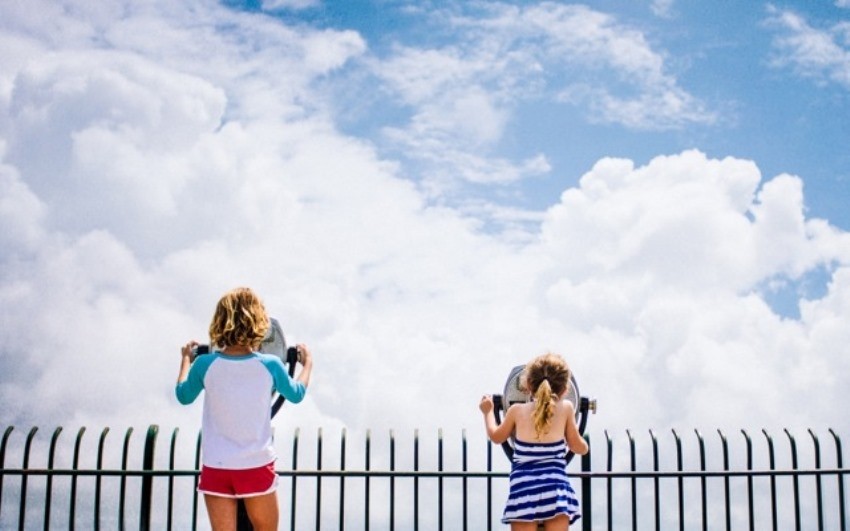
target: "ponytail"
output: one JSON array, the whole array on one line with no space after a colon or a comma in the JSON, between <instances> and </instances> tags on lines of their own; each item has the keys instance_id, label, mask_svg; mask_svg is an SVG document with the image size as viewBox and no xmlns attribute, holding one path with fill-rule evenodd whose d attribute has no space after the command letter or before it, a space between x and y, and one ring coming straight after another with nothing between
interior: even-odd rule
<instances>
[{"instance_id":1,"label":"ponytail","mask_svg":"<svg viewBox=\"0 0 850 531\"><path fill-rule=\"evenodd\" d=\"M535 409L533 415L535 429L538 439L540 439L541 434L548 430L548 428L554 414L555 405L555 401L551 386L548 380L544 378L538 387L535 393Z\"/></svg>"}]
</instances>

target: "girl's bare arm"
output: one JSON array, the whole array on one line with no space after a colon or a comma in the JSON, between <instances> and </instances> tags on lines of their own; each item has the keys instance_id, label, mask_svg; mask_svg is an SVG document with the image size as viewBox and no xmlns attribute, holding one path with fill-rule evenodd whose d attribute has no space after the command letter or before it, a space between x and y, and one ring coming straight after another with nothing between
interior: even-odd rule
<instances>
[{"instance_id":1,"label":"girl's bare arm","mask_svg":"<svg viewBox=\"0 0 850 531\"><path fill-rule=\"evenodd\" d=\"M516 412L513 406L506 412L504 420L501 424L497 424L495 417L493 400L491 395L485 395L481 401L479 407L484 415L485 426L489 439L495 443L500 444L506 441L513 431L515 427L515 418Z\"/></svg>"},{"instance_id":2,"label":"girl's bare arm","mask_svg":"<svg viewBox=\"0 0 850 531\"><path fill-rule=\"evenodd\" d=\"M584 455L589 451L589 447L586 441L579 432L576 422L574 408L570 402L565 431L565 438L568 446L571 451L578 455Z\"/></svg>"}]
</instances>

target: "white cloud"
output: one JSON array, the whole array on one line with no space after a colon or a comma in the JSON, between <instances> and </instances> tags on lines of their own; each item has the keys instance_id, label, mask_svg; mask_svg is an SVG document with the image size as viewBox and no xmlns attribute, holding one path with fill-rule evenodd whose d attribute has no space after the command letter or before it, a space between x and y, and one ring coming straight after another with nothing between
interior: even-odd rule
<instances>
[{"instance_id":1,"label":"white cloud","mask_svg":"<svg viewBox=\"0 0 850 531\"><path fill-rule=\"evenodd\" d=\"M664 18L669 18L672 12L674 0L653 0L650 7L653 13L657 16Z\"/></svg>"},{"instance_id":2,"label":"white cloud","mask_svg":"<svg viewBox=\"0 0 850 531\"><path fill-rule=\"evenodd\" d=\"M441 13L431 23L456 29L460 39L438 46L397 44L385 59L369 61L388 96L411 112L410 121L384 129L404 156L421 162L439 190L448 185L438 183L445 175L477 182L514 182L537 174L518 165L505 171L505 160L494 169L482 161L498 157L499 143L514 124L520 104L541 101L559 102L575 106L592 121L640 130L676 129L691 123L713 123L717 117L697 98L686 91L668 71L663 53L653 50L643 33L618 22L614 17L581 5L564 5L546 2L525 7L496 4L475 4L462 14ZM470 174L455 154L460 148L484 170Z\"/></svg>"},{"instance_id":3,"label":"white cloud","mask_svg":"<svg viewBox=\"0 0 850 531\"><path fill-rule=\"evenodd\" d=\"M678 82L667 70L663 52L654 51L643 32L618 22L613 16L579 5L565 5L546 2L524 9L506 7L491 17L463 19L461 23L470 27L474 38L487 43L495 41L490 47L497 50L510 49L518 64L527 63L527 68L508 77L520 79L528 75L541 77L554 84L562 75L567 78L565 90L573 92L573 87L590 87L586 100L596 112L591 116L604 121L642 129L671 128L688 122L709 123L715 120L714 114L706 110L701 102L678 86ZM634 120L635 110L621 110L597 95L603 85L612 86L599 74L608 74L628 89L609 99L647 108L639 122Z\"/></svg>"},{"instance_id":4,"label":"white cloud","mask_svg":"<svg viewBox=\"0 0 850 531\"><path fill-rule=\"evenodd\" d=\"M334 127L327 93L309 88L362 51L360 38L345 32L310 32L310 44L280 22L220 11L218 28L234 22L229 34L175 17L166 5L150 4L146 25L183 27L169 38L173 49L128 44L108 50L83 46L75 33L67 51L36 31L27 62L4 64L13 89L3 104L0 221L3 225L0 282L0 418L4 423L185 424L198 421L198 410L180 408L172 396L180 344L189 337L202 338L215 300L233 285L254 285L292 339L311 344L318 364L308 403L287 409L279 423L306 426L459 428L478 426L477 397L500 389L510 368L549 348L567 355L586 392L599 398L598 426L697 424L749 425L834 424L845 419L830 405L850 399L838 375L846 373L849 237L824 221L806 218L800 178L782 175L764 181L755 162L731 158L713 159L696 150L655 158L643 167L625 159L603 158L532 223L501 235L480 230L481 220L430 200L395 161L383 158L375 147ZM759 285L778 275L796 279L816 267L832 274L825 296L803 303L799 321L778 317L758 294ZM472 145L460 144L446 156L473 181L476 174L518 171L508 161L487 161ZM409 101L431 110L428 135L437 136L450 120L429 90L403 75ZM455 107L460 113L492 109L492 127L501 127L507 100L485 86L482 97ZM526 175L547 170L545 157L516 164ZM141 22L127 19L102 22L101 35ZM206 65L193 41L216 44ZM246 50L267 42L275 52L259 51L262 61L252 60ZM652 54L629 58L632 67L656 64ZM465 130L486 144L488 131Z\"/></svg>"},{"instance_id":5,"label":"white cloud","mask_svg":"<svg viewBox=\"0 0 850 531\"><path fill-rule=\"evenodd\" d=\"M321 5L321 0L263 0L262 5L263 9L269 10L282 9L304 9Z\"/></svg>"},{"instance_id":6,"label":"white cloud","mask_svg":"<svg viewBox=\"0 0 850 531\"><path fill-rule=\"evenodd\" d=\"M790 67L799 74L823 82L835 83L846 89L850 89L850 41L848 37L850 31L846 22L834 24L831 28L823 29L812 27L802 16L790 11L770 8L770 22L782 30L774 39L775 56L772 63L778 67Z\"/></svg>"},{"instance_id":7,"label":"white cloud","mask_svg":"<svg viewBox=\"0 0 850 531\"><path fill-rule=\"evenodd\" d=\"M21 248L32 251L43 242L43 232L42 221L46 211L45 204L20 180L18 172L14 168L4 164L0 164L0 224L3 228L0 244L3 248L12 249Z\"/></svg>"},{"instance_id":8,"label":"white cloud","mask_svg":"<svg viewBox=\"0 0 850 531\"><path fill-rule=\"evenodd\" d=\"M615 404L637 395L660 423L669 422L737 426L755 417L782 424L774 412L788 407L802 415L803 409L790 403L785 394L789 370L794 373L793 389L810 392L817 378L823 378L823 386L816 392L826 403L844 393L826 370L842 355L841 341L817 341L811 323L780 320L752 290L755 285L779 271L794 277L820 263L837 260L846 265L847 235L819 229L820 221L804 219L799 180L788 176L775 177L756 189L761 175L752 163L733 159L710 160L696 151L656 159L643 168L634 168L629 160L602 160L582 179L580 188L565 191L561 203L550 210L541 232L553 269L539 278L558 278L545 293L552 314L597 338L592 350L579 358L582 365L593 359L592 384L584 388L606 388L605 382L617 381ZM828 303L829 297L808 303L815 307ZM748 410L737 409L735 401L752 404ZM828 259L822 252L826 247L833 250ZM756 383L747 375L760 374Z\"/></svg>"}]
</instances>

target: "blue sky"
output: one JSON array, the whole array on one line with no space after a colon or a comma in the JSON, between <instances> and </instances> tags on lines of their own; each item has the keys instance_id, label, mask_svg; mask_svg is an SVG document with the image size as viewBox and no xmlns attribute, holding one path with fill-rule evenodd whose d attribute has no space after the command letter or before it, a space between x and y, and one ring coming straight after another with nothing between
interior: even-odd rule
<instances>
[{"instance_id":1,"label":"blue sky","mask_svg":"<svg viewBox=\"0 0 850 531\"><path fill-rule=\"evenodd\" d=\"M850 218L844 207L848 194L848 99L850 95L850 7L842 1L724 3L728 10L706 10L717 2L333 2L293 0L258 2L36 0L0 5L0 254L0 402L0 422L48 424L197 423L201 411L179 407L172 394L181 343L204 338L212 309L222 293L240 284L255 287L291 339L311 345L317 362L315 382L305 403L287 412L285 426L459 430L479 426L477 402L483 392L498 392L511 368L549 349L566 355L586 391L600 400L595 428L658 427L847 426L847 414L833 405L850 401Z\"/></svg>"},{"instance_id":2,"label":"blue sky","mask_svg":"<svg viewBox=\"0 0 850 531\"><path fill-rule=\"evenodd\" d=\"M602 64L577 65L559 63L554 56L542 59L543 74L531 75L503 103L509 113L502 135L486 147L490 154L517 160L543 153L549 162L551 171L500 187L481 187L465 191L522 208L544 209L565 185L573 185L593 162L604 156L626 157L642 164L659 154L697 148L714 157L732 156L756 161L766 178L787 172L804 178L808 213L846 229L850 226L846 200L850 193L850 114L848 110L848 9L835 1L710 3L597 1L587 6L607 17L606 26L616 33L633 32L662 63L659 71L692 99L691 105L662 119L650 114L627 124L616 118L606 119L587 109L587 101L565 102L557 94L564 86L578 82L607 84L627 98L646 88L628 72ZM483 2L330 2L283 2L267 11L288 22L326 28L355 30L366 40L370 54L386 58L401 46L475 54L473 29L449 21L457 16L482 21L498 18L500 9ZM375 85L371 78L354 85L357 103L372 103L366 111L360 106L339 124L347 130L379 141L379 129L410 118L411 108L392 98L363 98ZM519 51L529 40L543 38L543 30L524 41L503 41L506 50ZM262 11L261 2L228 3ZM531 2L518 2L513 6L532 6Z\"/></svg>"}]
</instances>

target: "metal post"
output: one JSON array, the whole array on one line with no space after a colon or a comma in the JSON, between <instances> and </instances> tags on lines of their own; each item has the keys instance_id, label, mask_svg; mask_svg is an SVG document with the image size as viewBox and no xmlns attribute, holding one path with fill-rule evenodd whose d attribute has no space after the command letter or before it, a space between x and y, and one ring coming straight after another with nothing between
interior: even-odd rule
<instances>
[{"instance_id":1,"label":"metal post","mask_svg":"<svg viewBox=\"0 0 850 531\"><path fill-rule=\"evenodd\" d=\"M173 500L174 478L173 474L168 476L168 482L167 520L166 527L169 531L172 529L173 521ZM169 463L169 471L173 472L175 469L175 455L176 441L179 430L180 429L175 427L172 433L170 444Z\"/></svg>"},{"instance_id":2,"label":"metal post","mask_svg":"<svg viewBox=\"0 0 850 531\"><path fill-rule=\"evenodd\" d=\"M71 479L70 502L68 529L71 531L75 530L76 502L77 480L77 475L73 475ZM78 470L81 443L82 438L86 430L86 427L81 427L77 435L74 446L72 468L75 472ZM0 462L0 466L2 466L2 462Z\"/></svg>"},{"instance_id":3,"label":"metal post","mask_svg":"<svg viewBox=\"0 0 850 531\"><path fill-rule=\"evenodd\" d=\"M438 530L443 531L443 479L442 475L439 475L438 480ZM443 432L442 428L438 428L438 472L443 473Z\"/></svg>"},{"instance_id":4,"label":"metal post","mask_svg":"<svg viewBox=\"0 0 850 531\"><path fill-rule=\"evenodd\" d=\"M637 524L638 514L636 486L636 477L632 475L631 482L631 496L632 518L632 530L637 531ZM636 454L635 441L630 431L627 428L626 433L629 440L631 473L636 471Z\"/></svg>"},{"instance_id":5,"label":"metal post","mask_svg":"<svg viewBox=\"0 0 850 531\"><path fill-rule=\"evenodd\" d=\"M792 478L794 498L795 518L795 529L798 531L802 528L800 509L799 486L799 476L795 473ZM792 469L796 472L798 469L798 461L796 443L795 439L786 427L785 431L790 443L792 458Z\"/></svg>"},{"instance_id":6,"label":"metal post","mask_svg":"<svg viewBox=\"0 0 850 531\"><path fill-rule=\"evenodd\" d=\"M817 503L818 525L818 529L823 529L823 514L822 483L820 475L815 475ZM812 438L814 447L815 469L820 471L821 467L820 446L818 438L810 428L808 431Z\"/></svg>"},{"instance_id":7,"label":"metal post","mask_svg":"<svg viewBox=\"0 0 850 531\"><path fill-rule=\"evenodd\" d=\"M52 489L53 475L49 474L47 477L44 514L44 529L47 530L50 528L50 519L52 496ZM52 437L49 449L48 470L52 470L54 465L55 449L58 438L63 429L62 427L58 427L54 432Z\"/></svg>"},{"instance_id":8,"label":"metal post","mask_svg":"<svg viewBox=\"0 0 850 531\"><path fill-rule=\"evenodd\" d=\"M33 439L38 429L37 427L33 427L28 434L26 439L23 460L23 470L21 482L21 500L19 508L19 529L24 531L25 527L26 501L27 499L27 489L28 475L27 470L29 466L29 460L31 447Z\"/></svg>"},{"instance_id":9,"label":"metal post","mask_svg":"<svg viewBox=\"0 0 850 531\"><path fill-rule=\"evenodd\" d=\"M316 530L318 531L321 526L321 504L322 498L321 494L322 478L321 476L317 476L316 481ZM322 471L322 462L323 432L322 428L318 428L317 453L317 471Z\"/></svg>"},{"instance_id":10,"label":"metal post","mask_svg":"<svg viewBox=\"0 0 850 531\"><path fill-rule=\"evenodd\" d=\"M486 481L487 515L487 530L492 531L492 522L493 518L492 513L493 502L492 489L492 478L488 474ZM487 471L488 473L492 472L492 446L488 440L486 443L486 453Z\"/></svg>"},{"instance_id":11,"label":"metal post","mask_svg":"<svg viewBox=\"0 0 850 531\"><path fill-rule=\"evenodd\" d=\"M776 476L772 473L770 476L771 507L772 525L773 531L777 531L778 527L777 510L776 485ZM772 438L764 428L762 432L765 436L768 444L769 460L769 465L771 472L775 470L775 456L773 440Z\"/></svg>"},{"instance_id":12,"label":"metal post","mask_svg":"<svg viewBox=\"0 0 850 531\"><path fill-rule=\"evenodd\" d=\"M193 502L192 505L193 509L192 516L192 528L193 530L197 529L198 519L198 511L199 499L198 490L199 480L199 474L194 476ZM196 442L195 453L195 461L194 459L195 470L201 471L201 455L202 433L199 431Z\"/></svg>"},{"instance_id":13,"label":"metal post","mask_svg":"<svg viewBox=\"0 0 850 531\"><path fill-rule=\"evenodd\" d=\"M291 478L290 529L292 531L296 529L296 517L297 481L297 477L294 473ZM292 468L293 472L298 471L298 450L300 434L300 428L296 428L293 438Z\"/></svg>"},{"instance_id":14,"label":"metal post","mask_svg":"<svg viewBox=\"0 0 850 531\"><path fill-rule=\"evenodd\" d=\"M726 529L727 531L731 531L731 510L730 487L730 479L729 475L724 475L724 495L725 507ZM727 438L719 428L718 433L720 437L722 445L724 470L725 472L729 472L729 453L728 449Z\"/></svg>"},{"instance_id":15,"label":"metal post","mask_svg":"<svg viewBox=\"0 0 850 531\"><path fill-rule=\"evenodd\" d=\"M657 473L654 478L654 509L655 527L656 531L660 531L660 522L661 518L660 513L660 499L659 495L660 491L659 487L660 485L660 481L657 472L659 471L659 453L657 441L657 437L651 429L649 431L652 443L653 461L653 471Z\"/></svg>"},{"instance_id":16,"label":"metal post","mask_svg":"<svg viewBox=\"0 0 850 531\"><path fill-rule=\"evenodd\" d=\"M613 488L613 478L609 475L606 480L607 520L609 531L613 531L613 505L612 500L613 496L612 492ZM607 456L606 471L610 473L613 469L613 441L606 429L604 432L606 440Z\"/></svg>"},{"instance_id":17,"label":"metal post","mask_svg":"<svg viewBox=\"0 0 850 531\"><path fill-rule=\"evenodd\" d=\"M368 531L370 527L370 478L367 474L365 478L365 484L364 517L364 531ZM371 430L366 430L365 455L365 469L368 473L371 469Z\"/></svg>"},{"instance_id":18,"label":"metal post","mask_svg":"<svg viewBox=\"0 0 850 531\"><path fill-rule=\"evenodd\" d=\"M464 531L467 531L468 527L468 493L467 478L465 475L462 479L462 501L463 505L462 512L463 525L462 527ZM462 470L465 474L468 470L467 455L467 438L466 429L462 429Z\"/></svg>"},{"instance_id":19,"label":"metal post","mask_svg":"<svg viewBox=\"0 0 850 531\"><path fill-rule=\"evenodd\" d=\"M119 525L122 530L125 528L125 511L126 479L127 477L126 472L128 469L128 461L129 445L132 434L134 430L131 426L126 432L124 440L122 458L122 472L119 483L120 483L119 506Z\"/></svg>"},{"instance_id":20,"label":"metal post","mask_svg":"<svg viewBox=\"0 0 850 531\"><path fill-rule=\"evenodd\" d=\"M684 531L685 527L684 502L684 497L683 478L681 474L677 477L678 491L679 527L680 531ZM677 470L680 474L683 470L683 457L681 439L674 428L672 431L676 445L677 461Z\"/></svg>"},{"instance_id":21,"label":"metal post","mask_svg":"<svg viewBox=\"0 0 850 531\"><path fill-rule=\"evenodd\" d=\"M140 531L146 531L150 529L150 524L152 501L152 490L153 476L150 474L144 474L142 478L140 506ZM154 468L154 455L156 439L159 429L158 425L150 425L147 431L143 455L143 462L142 469L146 472L152 472Z\"/></svg>"},{"instance_id":22,"label":"metal post","mask_svg":"<svg viewBox=\"0 0 850 531\"><path fill-rule=\"evenodd\" d=\"M14 426L8 426L4 432L2 439L0 442L0 469L5 468L5 456L7 444L9 437L14 429ZM2 513L2 503L3 481L4 475L0 475L0 516Z\"/></svg>"},{"instance_id":23,"label":"metal post","mask_svg":"<svg viewBox=\"0 0 850 531\"><path fill-rule=\"evenodd\" d=\"M414 530L418 531L419 527L419 478L418 474L414 476ZM414 472L419 472L419 431L417 428L414 432Z\"/></svg>"},{"instance_id":24,"label":"metal post","mask_svg":"<svg viewBox=\"0 0 850 531\"><path fill-rule=\"evenodd\" d=\"M390 531L394 531L395 527L395 477L393 474L390 478L390 493L389 491L390 499ZM395 440L394 431L390 430L389 435L390 439L389 443L390 445L390 471L395 472Z\"/></svg>"},{"instance_id":25,"label":"metal post","mask_svg":"<svg viewBox=\"0 0 850 531\"><path fill-rule=\"evenodd\" d=\"M344 529L344 515L345 493L345 478L344 474L340 474L339 493L339 525L338 529L341 531ZM345 472L346 448L346 428L343 427L341 432L340 453L340 470Z\"/></svg>"},{"instance_id":26,"label":"metal post","mask_svg":"<svg viewBox=\"0 0 850 531\"><path fill-rule=\"evenodd\" d=\"M845 500L844 489L844 476L839 473L837 477L838 485L839 508L840 526L839 530L844 531L846 528ZM833 429L828 430L833 437L836 449L836 467L842 470L843 466L842 447L840 439Z\"/></svg>"},{"instance_id":27,"label":"metal post","mask_svg":"<svg viewBox=\"0 0 850 531\"><path fill-rule=\"evenodd\" d=\"M593 527L592 509L591 480L589 473L591 469L591 461L590 438L589 434L584 436L588 446L588 451L581 459L581 469L583 473L581 482L582 498L582 527L583 531L591 531Z\"/></svg>"},{"instance_id":28,"label":"metal post","mask_svg":"<svg viewBox=\"0 0 850 531\"><path fill-rule=\"evenodd\" d=\"M702 525L703 531L707 531L708 527L707 506L707 493L706 486L707 480L704 474L700 477L701 493ZM700 453L700 469L703 474L706 470L706 460L704 440L699 430L695 430L698 441Z\"/></svg>"},{"instance_id":29,"label":"metal post","mask_svg":"<svg viewBox=\"0 0 850 531\"><path fill-rule=\"evenodd\" d=\"M748 473L747 478L748 508L749 531L754 531L754 504L753 481L753 476ZM748 472L753 470L753 463L752 442L750 437L746 431L742 429L741 431L746 440L747 468Z\"/></svg>"}]
</instances>

